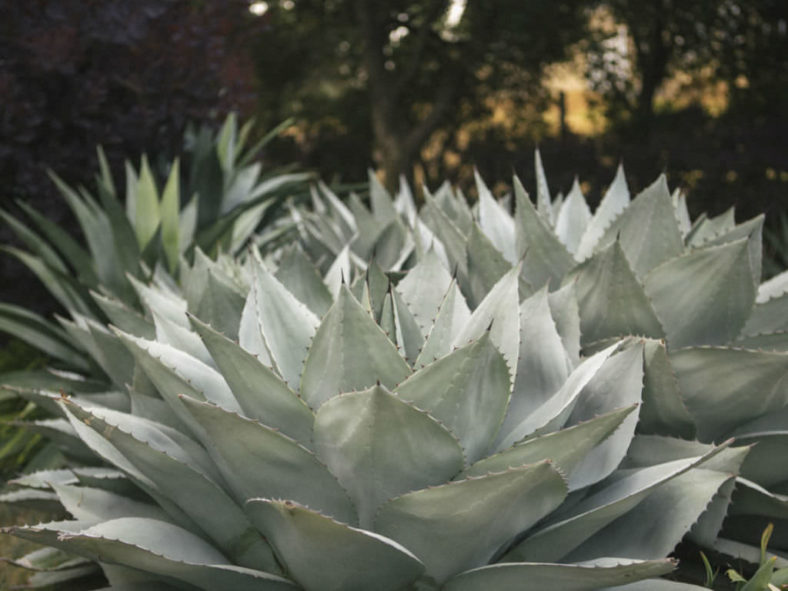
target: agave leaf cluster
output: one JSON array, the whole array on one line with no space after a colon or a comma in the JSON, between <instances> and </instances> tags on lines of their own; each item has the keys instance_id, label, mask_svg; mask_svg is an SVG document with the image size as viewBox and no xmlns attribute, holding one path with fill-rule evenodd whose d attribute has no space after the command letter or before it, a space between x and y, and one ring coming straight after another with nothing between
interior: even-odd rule
<instances>
[{"instance_id":1,"label":"agave leaf cluster","mask_svg":"<svg viewBox=\"0 0 788 591\"><path fill-rule=\"evenodd\" d=\"M324 186L314 192L315 213L296 212L303 250L326 272L335 291L339 278L367 274L367 260L393 272L409 268L432 252L456 277L458 286L472 307L504 275L518 265L520 294L530 295L547 286L551 293L573 292L580 319L580 348L588 355L627 335L644 337L646 358L665 372L658 378L647 373L638 433L653 435L669 435L711 443L734 437L740 444L755 444L743 467L725 534L735 541L699 536L698 541L757 562L759 534L769 521L777 521L777 531L788 531L786 495L788 491L788 469L776 459L788 446L788 272L761 283L761 239L763 215L737 225L732 209L717 217L702 216L691 222L683 193L669 191L664 175L632 199L621 167L593 214L577 182L566 196L551 197L538 151L535 160L537 184L535 206L517 177L513 182L513 194L497 201L477 173L478 200L473 206L446 184L433 194L425 190L425 204L418 210L406 185L392 199L371 174L370 209L352 194L345 205ZM788 551L787 540L775 538L772 544L785 555ZM404 331L400 343L407 348L408 338Z\"/></svg>"},{"instance_id":2,"label":"agave leaf cluster","mask_svg":"<svg viewBox=\"0 0 788 591\"><path fill-rule=\"evenodd\" d=\"M114 323L132 322L142 310L134 284L156 277L156 281L176 281L182 258L191 260L196 246L214 255L219 251L236 253L248 241L261 221L270 221L279 210L284 197L303 186L308 174L282 171L263 171L260 163L253 160L263 146L279 131L279 127L255 145L250 145L251 122L239 127L235 116L230 116L216 135L206 128L186 134L188 168L182 171L177 158L169 164L164 187L159 187L151 166L144 155L139 169L126 162L125 197L114 180L102 149L97 150L100 171L96 176L95 194L82 187L72 188L51 172L52 177L78 223L85 241L81 243L36 209L21 200L18 204L27 221L1 210L0 215L25 247L4 247L4 251L20 260L43 284L70 318L61 318L55 323L21 306L0 303L0 329L36 347L47 355L57 374L48 370L20 372L3 376L2 384L20 387L34 386L88 393L106 390L106 383L120 383L123 376L105 374L99 353L86 348L84 333ZM11 447L0 454L14 453Z\"/></svg>"},{"instance_id":3,"label":"agave leaf cluster","mask_svg":"<svg viewBox=\"0 0 788 591\"><path fill-rule=\"evenodd\" d=\"M20 478L5 499L60 505L72 519L5 530L50 546L15 562L29 568L57 567L49 576L78 577L99 565L114 589L427 589L616 588L639 581L674 588L669 582L652 580L674 568L666 556L690 529L717 533L730 487L749 449L635 433L652 384L673 381L661 341L626 336L588 355L581 355L581 319L571 285L551 292L545 288L522 294L522 264L510 268L472 303L432 247L404 277L371 264L357 280L350 271L336 288L298 249L290 249L275 267L253 251L238 260L197 255L177 286L168 282L131 282L146 314L115 314L112 327L74 323L71 330L116 384L108 392L66 395L40 387L25 393L59 414L56 431L84 467L35 473ZM327 266L340 269L346 252Z\"/></svg>"}]
</instances>

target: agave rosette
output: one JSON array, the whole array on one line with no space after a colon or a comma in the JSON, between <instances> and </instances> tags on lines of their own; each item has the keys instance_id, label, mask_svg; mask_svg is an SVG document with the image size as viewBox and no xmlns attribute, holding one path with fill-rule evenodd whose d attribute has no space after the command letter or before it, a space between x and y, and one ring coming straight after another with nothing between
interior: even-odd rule
<instances>
[{"instance_id":1,"label":"agave rosette","mask_svg":"<svg viewBox=\"0 0 788 591\"><path fill-rule=\"evenodd\" d=\"M521 268L508 270L472 305L433 248L402 279L371 264L361 278L333 286L296 250L274 272L254 254L242 264L200 257L183 276L183 291L162 281L150 285L134 284L147 315L115 315L113 327L73 324L103 369L128 388L128 395L63 396L41 389L36 394L61 412L61 437L85 455L94 454L109 466L33 473L17 481L15 495L61 505L73 519L6 530L54 547L17 561L28 568L57 563L59 577L79 576L98 562L113 588L290 589L521 589L526 582L534 588L601 589L659 577L674 567L665 557L689 529L717 533L726 503L723 497L748 449L634 434L642 403L668 375L660 342L627 337L581 358L580 319L572 287L521 295Z\"/></svg>"},{"instance_id":2,"label":"agave rosette","mask_svg":"<svg viewBox=\"0 0 788 591\"><path fill-rule=\"evenodd\" d=\"M497 201L477 174L478 201L472 207L446 184L433 194L425 190L425 203L418 211L405 184L393 200L371 175L370 211L353 195L346 206L325 188L315 192L316 214L297 212L303 249L336 278L354 268L363 269L370 257L389 271L406 269L431 249L456 276L458 285L472 307L508 271L519 264L520 296L527 296L547 285L552 292L573 288L579 309L581 349L588 355L627 335L644 337L647 358L664 369L663 377L646 376L647 385L638 433L674 436L711 443L735 437L740 444L755 444L742 469L725 535L733 539L696 538L699 542L758 563L760 531L772 520L777 532L788 531L788 468L772 460L788 446L788 271L761 284L761 239L763 215L737 225L732 209L713 219L703 215L692 223L683 193L669 191L664 175L632 199L621 167L593 214L576 181L568 195L552 199L538 152L536 156L536 205L532 203L518 178L514 179L512 195ZM776 535L771 547L788 558L788 540Z\"/></svg>"}]
</instances>

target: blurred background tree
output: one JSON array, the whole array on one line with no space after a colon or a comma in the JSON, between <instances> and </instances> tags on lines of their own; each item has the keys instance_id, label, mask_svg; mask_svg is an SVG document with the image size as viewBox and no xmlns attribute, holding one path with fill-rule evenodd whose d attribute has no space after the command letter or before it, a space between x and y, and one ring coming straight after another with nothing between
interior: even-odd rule
<instances>
[{"instance_id":1,"label":"blurred background tree","mask_svg":"<svg viewBox=\"0 0 788 591\"><path fill-rule=\"evenodd\" d=\"M295 162L318 171L327 180L361 181L371 166L392 186L399 174L432 187L446 178L471 191L473 165L488 179L506 183L515 169L529 188L533 186L533 148L539 145L554 193L568 190L576 173L593 204L623 158L632 190L639 190L665 170L672 185L686 189L694 216L704 210L716 215L735 204L740 219L767 211L774 232L787 201L788 5L784 0L653 0L495 0L264 0L0 0L0 179L5 187L3 208L19 197L69 223L45 170L50 167L72 184L89 183L95 169L94 145L103 144L116 171L125 157L143 153L168 156L180 146L187 122L213 123L232 110L257 118L260 135L291 115L297 123L263 155L275 164ZM2 258L3 300L30 301L30 276L19 282L9 279L21 273Z\"/></svg>"}]
</instances>

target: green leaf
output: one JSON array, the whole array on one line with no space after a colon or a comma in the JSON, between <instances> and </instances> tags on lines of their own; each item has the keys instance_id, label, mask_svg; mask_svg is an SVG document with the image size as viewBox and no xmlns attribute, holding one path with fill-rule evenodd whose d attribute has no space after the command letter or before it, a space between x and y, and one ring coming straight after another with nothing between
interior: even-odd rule
<instances>
[{"instance_id":1,"label":"green leaf","mask_svg":"<svg viewBox=\"0 0 788 591\"><path fill-rule=\"evenodd\" d=\"M245 418L212 405L183 396L184 405L203 429L203 441L239 503L255 497L287 499L293 500L346 523L353 523L356 519L352 504L336 479L312 453L284 435L255 421ZM233 437L227 437L226 433L233 433Z\"/></svg>"},{"instance_id":2,"label":"green leaf","mask_svg":"<svg viewBox=\"0 0 788 591\"><path fill-rule=\"evenodd\" d=\"M334 398L323 405L316 415L314 438L318 455L349 493L357 508L361 528L370 529L375 513L383 503L394 496L446 482L463 468L463 456L457 440L449 431L426 413L400 400L382 387L377 386L363 392L345 394Z\"/></svg>"},{"instance_id":3,"label":"green leaf","mask_svg":"<svg viewBox=\"0 0 788 591\"><path fill-rule=\"evenodd\" d=\"M465 291L469 298L469 303L473 309L478 305L492 288L512 267L500 252L495 248L476 223L472 224L467 244L467 252L468 284Z\"/></svg>"},{"instance_id":4,"label":"green leaf","mask_svg":"<svg viewBox=\"0 0 788 591\"><path fill-rule=\"evenodd\" d=\"M510 375L513 380L517 364L520 343L519 318L519 267L514 267L503 276L493 287L472 313L471 317L453 341L452 347L461 346L472 340L480 338L485 332L489 331L491 341L500 351L507 363Z\"/></svg>"},{"instance_id":5,"label":"green leaf","mask_svg":"<svg viewBox=\"0 0 788 591\"><path fill-rule=\"evenodd\" d=\"M764 215L762 214L736 226L717 237L709 241L704 245L720 245L732 242L744 238L748 238L748 250L754 288L758 290L761 279L762 257L762 237L764 221Z\"/></svg>"},{"instance_id":6,"label":"green leaf","mask_svg":"<svg viewBox=\"0 0 788 591\"><path fill-rule=\"evenodd\" d=\"M177 158L172 165L169 176L161 196L160 208L162 245L170 272L174 273L178 265L180 255L182 251L180 244L179 227L180 221L179 216L180 206L179 163Z\"/></svg>"},{"instance_id":7,"label":"green leaf","mask_svg":"<svg viewBox=\"0 0 788 591\"><path fill-rule=\"evenodd\" d=\"M665 434L690 439L695 438L696 430L694 421L685 404L675 375L668 356L664 342L649 339L645 341L644 358L644 371L643 406L640 413L639 432Z\"/></svg>"},{"instance_id":8,"label":"green leaf","mask_svg":"<svg viewBox=\"0 0 788 591\"><path fill-rule=\"evenodd\" d=\"M587 359L572 372L559 390L552 396L526 416L520 422L513 425L499 436L497 447L499 451L507 448L531 434L539 434L560 429L569 417L582 391L591 380L600 370L603 364L613 353L619 347L617 343Z\"/></svg>"},{"instance_id":9,"label":"green leaf","mask_svg":"<svg viewBox=\"0 0 788 591\"><path fill-rule=\"evenodd\" d=\"M573 366L577 365L580 359L581 337L579 307L577 301L575 285L570 283L547 295L551 314L564 347Z\"/></svg>"},{"instance_id":10,"label":"green leaf","mask_svg":"<svg viewBox=\"0 0 788 591\"><path fill-rule=\"evenodd\" d=\"M377 383L392 389L411 373L409 366L397 351L395 346L353 296L346 286L342 286L337 299L320 324L306 359L301 384L301 394L312 408L317 408L329 399L339 393L365 389Z\"/></svg>"},{"instance_id":11,"label":"green leaf","mask_svg":"<svg viewBox=\"0 0 788 591\"><path fill-rule=\"evenodd\" d=\"M699 438L704 441L718 440L745 422L781 409L788 403L788 353L756 351L722 348L690 348L672 353L670 358L686 405L697 425Z\"/></svg>"},{"instance_id":12,"label":"green leaf","mask_svg":"<svg viewBox=\"0 0 788 591\"><path fill-rule=\"evenodd\" d=\"M607 229L619 215L623 212L630 202L630 195L622 165L619 165L614 179L603 198L580 239L575 255L576 260L582 261L592 256L595 250Z\"/></svg>"},{"instance_id":13,"label":"green leaf","mask_svg":"<svg viewBox=\"0 0 788 591\"><path fill-rule=\"evenodd\" d=\"M396 337L396 343L404 355L406 361L412 364L416 361L421 351L425 341L420 328L415 318L397 291L392 286L389 290L394 320L394 333Z\"/></svg>"},{"instance_id":14,"label":"green leaf","mask_svg":"<svg viewBox=\"0 0 788 591\"><path fill-rule=\"evenodd\" d=\"M598 591L601 585L619 585L666 574L673 570L676 564L668 560L642 561L632 561L616 558L594 563L577 564L521 563L496 564L464 572L448 581L444 587L445 591L481 591L485 590L514 591L522 589L525 581L531 589L559 589L563 591ZM643 586L643 590L662 589L658 587ZM659 581L646 581L645 586Z\"/></svg>"},{"instance_id":15,"label":"green leaf","mask_svg":"<svg viewBox=\"0 0 788 591\"><path fill-rule=\"evenodd\" d=\"M742 335L747 336L753 336L769 334L780 332L788 331L788 294L784 294L759 303L756 303L749 318L742 331Z\"/></svg>"},{"instance_id":16,"label":"green leaf","mask_svg":"<svg viewBox=\"0 0 788 591\"><path fill-rule=\"evenodd\" d=\"M529 415L534 410L560 389L571 371L573 365L566 352L553 320L548 301L547 287L520 303L520 346L514 387L506 418L501 429L501 433L507 433Z\"/></svg>"},{"instance_id":17,"label":"green leaf","mask_svg":"<svg viewBox=\"0 0 788 591\"><path fill-rule=\"evenodd\" d=\"M318 317L322 317L330 307L333 300L332 296L315 267L299 248L293 246L284 249L281 261L277 270L274 275L282 285L302 302Z\"/></svg>"},{"instance_id":18,"label":"green leaf","mask_svg":"<svg viewBox=\"0 0 788 591\"><path fill-rule=\"evenodd\" d=\"M118 335L134 356L136 361L156 387L161 396L180 419L194 431L198 428L190 414L183 409L178 397L184 394L199 400L209 400L231 410L239 411L240 407L223 377L215 370L190 355L172 347L155 341L148 341L119 332Z\"/></svg>"},{"instance_id":19,"label":"green leaf","mask_svg":"<svg viewBox=\"0 0 788 591\"><path fill-rule=\"evenodd\" d=\"M519 258L516 248L514 220L510 214L497 202L479 174L478 170L474 170L475 183L479 197L479 227L489 241L490 245L494 247L503 258L504 262L508 262L507 267L516 264ZM469 257L472 250L469 244Z\"/></svg>"},{"instance_id":20,"label":"green leaf","mask_svg":"<svg viewBox=\"0 0 788 591\"><path fill-rule=\"evenodd\" d=\"M608 228L599 244L607 244L614 240L620 241L623 250L635 274L641 278L660 264L680 255L684 249L684 245L665 176L663 173L657 180L641 192L624 211Z\"/></svg>"},{"instance_id":21,"label":"green leaf","mask_svg":"<svg viewBox=\"0 0 788 591\"><path fill-rule=\"evenodd\" d=\"M416 361L416 367L422 367L448 354L452 349L452 344L463 327L467 325L471 315L465 300L456 283L452 280L441 304L422 350Z\"/></svg>"},{"instance_id":22,"label":"green leaf","mask_svg":"<svg viewBox=\"0 0 788 591\"><path fill-rule=\"evenodd\" d=\"M600 416L558 431L528 439L499 453L480 460L466 469L459 478L475 477L549 459L569 478L569 488L573 490L573 473L590 451L610 436L637 407L632 406L612 411Z\"/></svg>"},{"instance_id":23,"label":"green leaf","mask_svg":"<svg viewBox=\"0 0 788 591\"><path fill-rule=\"evenodd\" d=\"M555 222L555 215L553 211L549 189L545 173L540 154L537 148L534 155L536 179L537 181L537 209L542 218L552 227ZM519 181L515 181L515 188L516 186Z\"/></svg>"},{"instance_id":24,"label":"green leaf","mask_svg":"<svg viewBox=\"0 0 788 591\"><path fill-rule=\"evenodd\" d=\"M135 205L135 217L133 221L137 236L139 247L141 251L146 248L157 232L160 225L160 209L158 191L146 156L142 157L140 172L135 189L136 200Z\"/></svg>"},{"instance_id":25,"label":"green leaf","mask_svg":"<svg viewBox=\"0 0 788 591\"><path fill-rule=\"evenodd\" d=\"M98 279L95 273L94 266L87 251L62 228L20 199L17 204L35 224L42 233L59 252L64 260L74 269L81 282L87 285L94 286L98 284Z\"/></svg>"},{"instance_id":26,"label":"green leaf","mask_svg":"<svg viewBox=\"0 0 788 591\"><path fill-rule=\"evenodd\" d=\"M429 333L442 302L452 282L451 276L441 262L439 257L432 247L424 255L396 286L396 290L410 310L421 329L422 335L426 338Z\"/></svg>"},{"instance_id":27,"label":"green leaf","mask_svg":"<svg viewBox=\"0 0 788 591\"><path fill-rule=\"evenodd\" d=\"M643 384L643 343L638 343L629 347L607 359L581 392L567 421L568 425L578 424L615 409L632 406L640 403ZM633 412L618 429L589 453L575 469L569 484L571 489L580 488L596 483L612 473L624 458L632 440L638 420L637 414Z\"/></svg>"},{"instance_id":28,"label":"green leaf","mask_svg":"<svg viewBox=\"0 0 788 591\"><path fill-rule=\"evenodd\" d=\"M625 335L637 335L659 338L664 337L664 331L642 285L632 271L619 241L615 241L612 245L598 252L591 258L576 268L566 279L566 283L574 282L579 307L582 339L584 344Z\"/></svg>"},{"instance_id":29,"label":"green leaf","mask_svg":"<svg viewBox=\"0 0 788 591\"><path fill-rule=\"evenodd\" d=\"M733 478L731 474L708 469L694 468L661 485L636 506L571 552L565 559L570 561L585 560L601 555L611 555L641 559L657 559L669 554L709 505L722 485ZM643 523L650 523L650 527L643 527ZM652 519L656 515L662 516L657 520Z\"/></svg>"},{"instance_id":30,"label":"green leaf","mask_svg":"<svg viewBox=\"0 0 788 591\"><path fill-rule=\"evenodd\" d=\"M247 510L253 520L272 543L290 575L307 591L397 591L416 579L425 568L418 559L405 548L394 541L368 531L347 526L292 502L263 499L251 499L247 504Z\"/></svg>"},{"instance_id":31,"label":"green leaf","mask_svg":"<svg viewBox=\"0 0 788 591\"><path fill-rule=\"evenodd\" d=\"M368 179L370 187L370 204L373 215L378 222L385 223L397 217L397 213L390 195L380 182L372 169L368 169Z\"/></svg>"},{"instance_id":32,"label":"green leaf","mask_svg":"<svg viewBox=\"0 0 788 591\"><path fill-rule=\"evenodd\" d=\"M421 217L424 223L435 235L440 241L444 248L450 264L457 271L454 273L463 277L467 276L466 249L467 240L464 234L451 219L440 208L434 199L425 194L425 204L421 213Z\"/></svg>"},{"instance_id":33,"label":"green leaf","mask_svg":"<svg viewBox=\"0 0 788 591\"><path fill-rule=\"evenodd\" d=\"M262 571L231 565L223 555L199 537L177 526L151 519L127 517L104 522L80 531L64 532L59 535L63 546L91 559L112 564L120 564L186 582L206 591L222 588L242 591L293 590L298 588L287 580Z\"/></svg>"},{"instance_id":34,"label":"green leaf","mask_svg":"<svg viewBox=\"0 0 788 591\"><path fill-rule=\"evenodd\" d=\"M123 331L143 338L150 339L155 338L155 326L151 323L138 312L130 307L120 300L112 297L108 297L91 291L91 295L100 308L109 319L110 323Z\"/></svg>"},{"instance_id":35,"label":"green leaf","mask_svg":"<svg viewBox=\"0 0 788 591\"><path fill-rule=\"evenodd\" d=\"M270 548L254 531L250 523L240 508L210 474L216 470L212 467L207 471L190 455L163 436L145 438L143 433L131 424L122 425L111 416L105 419L74 404L68 404L67 408L72 417L72 423L79 426L81 436L88 432L92 448L103 457L121 469L147 490L167 509L168 503L161 503L161 497L180 509L224 551L240 564L247 566L258 565L273 571L276 567Z\"/></svg>"},{"instance_id":36,"label":"green leaf","mask_svg":"<svg viewBox=\"0 0 788 591\"><path fill-rule=\"evenodd\" d=\"M414 552L425 564L427 574L440 583L465 569L486 565L502 546L558 507L566 496L566 484L556 469L548 461L478 478L459 481L436 487L406 494L393 500L381 507L375 522L375 531L395 540Z\"/></svg>"},{"instance_id":37,"label":"green leaf","mask_svg":"<svg viewBox=\"0 0 788 591\"><path fill-rule=\"evenodd\" d=\"M591 494L537 531L513 548L503 557L503 561L556 561L568 556L586 541L622 516L630 512L660 486L691 469L715 452L702 456L675 460L627 472L603 487L597 489ZM622 545L626 546L626 538L616 538ZM641 527L637 527L638 532L646 531ZM673 543L679 542L680 536Z\"/></svg>"},{"instance_id":38,"label":"green leaf","mask_svg":"<svg viewBox=\"0 0 788 591\"><path fill-rule=\"evenodd\" d=\"M577 178L575 178L573 185L557 216L555 223L555 233L565 246L569 253L576 255L581 240L591 220L592 215L580 188Z\"/></svg>"},{"instance_id":39,"label":"green leaf","mask_svg":"<svg viewBox=\"0 0 788 591\"><path fill-rule=\"evenodd\" d=\"M74 519L88 522L91 521L96 523L122 517L143 517L165 521L169 521L168 516L160 508L155 505L134 500L111 492L96 488L59 484L53 484L52 488L57 495L62 505Z\"/></svg>"},{"instance_id":40,"label":"green leaf","mask_svg":"<svg viewBox=\"0 0 788 591\"><path fill-rule=\"evenodd\" d=\"M64 361L78 369L85 370L89 367L81 352L74 347L66 333L40 316L24 308L10 304L0 303L0 330L22 340L54 358Z\"/></svg>"},{"instance_id":41,"label":"green leaf","mask_svg":"<svg viewBox=\"0 0 788 591\"><path fill-rule=\"evenodd\" d=\"M523 272L525 277L532 285L540 287L547 283L553 288L559 286L564 276L576 264L572 256L558 238L543 217L536 211L518 177L514 177L514 188L516 203L515 219L516 223L515 228L518 254L525 257L523 264Z\"/></svg>"},{"instance_id":42,"label":"green leaf","mask_svg":"<svg viewBox=\"0 0 788 591\"><path fill-rule=\"evenodd\" d=\"M506 412L510 394L510 383L508 369L503 357L491 342L490 333L486 332L480 338L418 371L397 387L396 392L400 397L427 411L458 437L469 463L475 462L486 455L497 433Z\"/></svg>"},{"instance_id":43,"label":"green leaf","mask_svg":"<svg viewBox=\"0 0 788 591\"><path fill-rule=\"evenodd\" d=\"M215 331L211 327L192 317L192 323L208 349L246 415L282 432L307 447L311 447L312 427L315 418L308 407L293 390L273 372L259 361L254 355L246 351L236 343Z\"/></svg>"},{"instance_id":44,"label":"green leaf","mask_svg":"<svg viewBox=\"0 0 788 591\"><path fill-rule=\"evenodd\" d=\"M694 345L715 345L729 343L739 334L750 314L755 298L750 262L748 240L744 239L727 244L699 249L670 260L651 271L645 278L645 291L651 300L666 333L668 346L671 350Z\"/></svg>"},{"instance_id":45,"label":"green leaf","mask_svg":"<svg viewBox=\"0 0 788 591\"><path fill-rule=\"evenodd\" d=\"M278 371L293 389L299 385L305 358L320 321L314 314L265 269L261 260L257 259L253 262L255 289L249 293L254 294L255 312L268 350Z\"/></svg>"}]
</instances>

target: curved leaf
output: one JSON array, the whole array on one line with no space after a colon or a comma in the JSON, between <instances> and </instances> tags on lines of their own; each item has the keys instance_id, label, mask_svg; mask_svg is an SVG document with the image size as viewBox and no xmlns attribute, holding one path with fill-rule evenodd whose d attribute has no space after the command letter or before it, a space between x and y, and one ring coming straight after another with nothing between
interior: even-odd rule
<instances>
[{"instance_id":1,"label":"curved leaf","mask_svg":"<svg viewBox=\"0 0 788 591\"><path fill-rule=\"evenodd\" d=\"M461 348L418 371L397 387L395 391L400 397L425 410L448 427L450 431L458 437L469 463L473 463L485 455L493 441L504 418L509 400L510 384L508 369L503 357L493 345L488 331L478 340Z\"/></svg>"},{"instance_id":2,"label":"curved leaf","mask_svg":"<svg viewBox=\"0 0 788 591\"><path fill-rule=\"evenodd\" d=\"M416 557L398 543L368 531L347 526L292 502L263 499L251 499L247 504L247 510L255 524L268 537L290 575L307 591L397 591L417 578L425 568Z\"/></svg>"},{"instance_id":3,"label":"curved leaf","mask_svg":"<svg viewBox=\"0 0 788 591\"><path fill-rule=\"evenodd\" d=\"M312 453L287 437L268 427L212 405L183 396L184 405L204 430L204 442L223 476L240 504L254 497L279 498L293 500L347 523L356 522L354 509L346 493L338 483L336 479ZM233 437L227 437L226 433L233 433Z\"/></svg>"},{"instance_id":4,"label":"curved leaf","mask_svg":"<svg viewBox=\"0 0 788 591\"><path fill-rule=\"evenodd\" d=\"M330 398L342 392L358 391L378 383L392 389L411 373L409 366L397 351L395 346L355 299L347 288L343 286L336 301L324 318L318 329L306 360L301 382L301 395L312 408L317 408Z\"/></svg>"},{"instance_id":5,"label":"curved leaf","mask_svg":"<svg viewBox=\"0 0 788 591\"><path fill-rule=\"evenodd\" d=\"M381 507L375 522L374 530L401 543L419 557L425 565L427 574L440 582L465 569L485 565L502 546L558 507L566 496L566 483L549 461L477 478L454 482L438 487L409 493L393 500Z\"/></svg>"}]
</instances>

